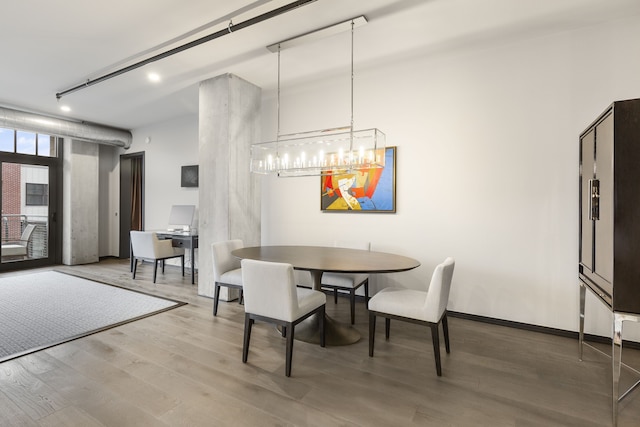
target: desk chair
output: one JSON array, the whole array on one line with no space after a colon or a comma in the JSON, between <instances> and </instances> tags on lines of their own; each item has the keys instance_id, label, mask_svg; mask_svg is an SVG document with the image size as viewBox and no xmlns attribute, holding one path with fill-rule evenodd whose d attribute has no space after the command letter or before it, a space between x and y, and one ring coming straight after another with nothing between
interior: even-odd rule
<instances>
[{"instance_id":1,"label":"desk chair","mask_svg":"<svg viewBox=\"0 0 640 427\"><path fill-rule=\"evenodd\" d=\"M239 239L216 242L211 245L211 249L213 265L214 289L214 298L213 315L217 316L220 288L222 286L229 288L239 289L240 293L238 302L242 305L243 299L243 282L241 266L239 259L231 255L231 251L242 248L243 246L243 241Z\"/></svg>"},{"instance_id":2,"label":"desk chair","mask_svg":"<svg viewBox=\"0 0 640 427\"><path fill-rule=\"evenodd\" d=\"M437 375L442 376L441 368L439 338L438 326L442 322L445 342L446 352L450 353L447 317L447 310L446 310L455 262L453 258L449 257L441 264L436 267L433 273L429 287L426 291L395 288L385 288L375 295L369 300L369 356L373 358L376 316L385 317L385 336L388 341L390 332L390 320L394 319L429 326L431 329Z\"/></svg>"},{"instance_id":3,"label":"desk chair","mask_svg":"<svg viewBox=\"0 0 640 427\"><path fill-rule=\"evenodd\" d=\"M16 241L3 242L1 246L1 251L2 257L24 257L28 256L28 246L32 239L34 230L35 230L36 226L35 224L28 224L24 229L21 235L20 240Z\"/></svg>"},{"instance_id":4,"label":"desk chair","mask_svg":"<svg viewBox=\"0 0 640 427\"><path fill-rule=\"evenodd\" d=\"M338 296L338 290L345 290L349 292L351 316L351 324L355 324L355 293L358 288L364 285L365 293L365 301L369 301L369 290L368 284L369 274L335 273L328 272L323 274L321 283L323 288L328 288L333 290L334 298L334 303L337 304ZM354 249L370 250L370 242L356 243L350 242L337 241L333 243L335 247Z\"/></svg>"},{"instance_id":5,"label":"desk chair","mask_svg":"<svg viewBox=\"0 0 640 427\"><path fill-rule=\"evenodd\" d=\"M322 292L304 288L298 288L294 279L293 268L290 264L243 259L241 263L245 297L245 321L242 362L247 363L251 331L253 324L256 320L273 323L282 327L282 335L286 337L286 358L285 373L288 378L291 374L291 365L295 325L316 313L320 318L320 346L325 347L325 315L326 295Z\"/></svg>"},{"instance_id":6,"label":"desk chair","mask_svg":"<svg viewBox=\"0 0 640 427\"><path fill-rule=\"evenodd\" d=\"M145 260L153 262L154 266L153 277L153 283L156 284L158 262L161 262L162 272L164 274L165 259L181 257L182 275L184 277L184 249L180 248L173 248L171 240L159 240L155 232L137 231L130 231L130 232L130 237L133 261L133 269L132 278L135 279L137 268L137 264L138 260Z\"/></svg>"}]
</instances>

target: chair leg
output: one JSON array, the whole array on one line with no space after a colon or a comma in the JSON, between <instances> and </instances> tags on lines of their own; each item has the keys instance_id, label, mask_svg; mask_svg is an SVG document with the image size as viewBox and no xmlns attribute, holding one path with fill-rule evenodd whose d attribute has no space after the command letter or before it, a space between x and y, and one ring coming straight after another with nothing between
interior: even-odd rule
<instances>
[{"instance_id":1,"label":"chair leg","mask_svg":"<svg viewBox=\"0 0 640 427\"><path fill-rule=\"evenodd\" d=\"M153 277L153 281L154 285L156 283L157 271L158 264L158 260L154 260L154 268Z\"/></svg>"},{"instance_id":2,"label":"chair leg","mask_svg":"<svg viewBox=\"0 0 640 427\"><path fill-rule=\"evenodd\" d=\"M364 282L365 296L365 303L367 308L368 308L369 294L369 284L368 279Z\"/></svg>"},{"instance_id":3,"label":"chair leg","mask_svg":"<svg viewBox=\"0 0 640 427\"><path fill-rule=\"evenodd\" d=\"M450 353L449 335L448 330L448 325L447 314L445 310L442 320L443 331L445 343L446 353Z\"/></svg>"},{"instance_id":4,"label":"chair leg","mask_svg":"<svg viewBox=\"0 0 640 427\"><path fill-rule=\"evenodd\" d=\"M165 272L165 260L163 260L165 259L161 260L161 269L163 275Z\"/></svg>"},{"instance_id":5,"label":"chair leg","mask_svg":"<svg viewBox=\"0 0 640 427\"><path fill-rule=\"evenodd\" d=\"M386 340L389 340L390 334L390 323L391 319L389 318L385 318L385 336Z\"/></svg>"},{"instance_id":6,"label":"chair leg","mask_svg":"<svg viewBox=\"0 0 640 427\"><path fill-rule=\"evenodd\" d=\"M137 270L137 266L138 260L134 258L132 272L132 279L135 279L136 272Z\"/></svg>"},{"instance_id":7,"label":"chair leg","mask_svg":"<svg viewBox=\"0 0 640 427\"><path fill-rule=\"evenodd\" d=\"M338 292L337 288L335 288L333 289L334 299L334 304L337 304L338 300Z\"/></svg>"},{"instance_id":8,"label":"chair leg","mask_svg":"<svg viewBox=\"0 0 640 427\"><path fill-rule=\"evenodd\" d=\"M353 289L350 289L350 308L351 322L352 326L355 322L355 289L351 288Z\"/></svg>"},{"instance_id":9,"label":"chair leg","mask_svg":"<svg viewBox=\"0 0 640 427\"><path fill-rule=\"evenodd\" d=\"M216 282L214 286L214 297L213 316L217 316L218 307L220 290L220 285Z\"/></svg>"},{"instance_id":10,"label":"chair leg","mask_svg":"<svg viewBox=\"0 0 640 427\"><path fill-rule=\"evenodd\" d=\"M239 292L239 297L238 301L240 305L243 305L244 304L243 295L243 289L241 288Z\"/></svg>"},{"instance_id":11,"label":"chair leg","mask_svg":"<svg viewBox=\"0 0 640 427\"><path fill-rule=\"evenodd\" d=\"M180 258L181 258L182 274L183 278L185 274L185 258L183 254Z\"/></svg>"},{"instance_id":12,"label":"chair leg","mask_svg":"<svg viewBox=\"0 0 640 427\"><path fill-rule=\"evenodd\" d=\"M288 322L286 328L289 329L288 334L286 338L286 365L285 369L287 378L291 376L292 352L293 348L294 330L294 325ZM285 326L282 330L284 331Z\"/></svg>"},{"instance_id":13,"label":"chair leg","mask_svg":"<svg viewBox=\"0 0 640 427\"><path fill-rule=\"evenodd\" d=\"M243 348L243 352L242 359L243 363L246 363L248 358L248 353L252 326L255 320L251 318L249 313L245 313L245 322L244 333Z\"/></svg>"},{"instance_id":14,"label":"chair leg","mask_svg":"<svg viewBox=\"0 0 640 427\"><path fill-rule=\"evenodd\" d=\"M369 314L369 356L373 358L374 348L374 341L376 325L376 317L374 313L370 311Z\"/></svg>"},{"instance_id":15,"label":"chair leg","mask_svg":"<svg viewBox=\"0 0 640 427\"><path fill-rule=\"evenodd\" d=\"M437 375L442 377L441 366L440 350L439 341L439 333L438 324L437 323L433 324L430 324L431 329L434 354L436 366Z\"/></svg>"}]
</instances>

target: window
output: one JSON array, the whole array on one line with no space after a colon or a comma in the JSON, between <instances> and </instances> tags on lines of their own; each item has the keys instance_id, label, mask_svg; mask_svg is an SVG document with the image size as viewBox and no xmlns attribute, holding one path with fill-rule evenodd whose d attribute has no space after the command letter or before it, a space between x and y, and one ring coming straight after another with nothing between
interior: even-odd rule
<instances>
[{"instance_id":1,"label":"window","mask_svg":"<svg viewBox=\"0 0 640 427\"><path fill-rule=\"evenodd\" d=\"M0 151L15 153L15 131L11 129L0 128Z\"/></svg>"},{"instance_id":2,"label":"window","mask_svg":"<svg viewBox=\"0 0 640 427\"><path fill-rule=\"evenodd\" d=\"M55 157L56 155L55 148L56 150L56 137L41 134L37 134L37 156Z\"/></svg>"},{"instance_id":3,"label":"window","mask_svg":"<svg viewBox=\"0 0 640 427\"><path fill-rule=\"evenodd\" d=\"M36 134L31 132L17 131L16 134L16 150L18 153L25 154L36 155Z\"/></svg>"},{"instance_id":4,"label":"window","mask_svg":"<svg viewBox=\"0 0 640 427\"><path fill-rule=\"evenodd\" d=\"M39 134L31 132L19 131L12 129L0 128L0 151L4 152L34 155L46 157L57 157L57 144L58 138L54 136Z\"/></svg>"},{"instance_id":5,"label":"window","mask_svg":"<svg viewBox=\"0 0 640 427\"><path fill-rule=\"evenodd\" d=\"M25 202L27 206L48 206L48 184L44 184L26 183L26 200Z\"/></svg>"}]
</instances>

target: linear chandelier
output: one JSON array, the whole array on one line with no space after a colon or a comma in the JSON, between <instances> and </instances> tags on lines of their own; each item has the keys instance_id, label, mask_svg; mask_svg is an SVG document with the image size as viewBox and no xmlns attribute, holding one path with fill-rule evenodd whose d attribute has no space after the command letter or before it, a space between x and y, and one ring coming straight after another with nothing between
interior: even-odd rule
<instances>
[{"instance_id":1,"label":"linear chandelier","mask_svg":"<svg viewBox=\"0 0 640 427\"><path fill-rule=\"evenodd\" d=\"M364 15L356 18L314 31L267 47L269 50L278 52L277 122L277 140L252 144L250 169L252 173L265 174L275 174L280 177L315 176L325 176L346 174L371 169L384 168L386 139L384 133L377 129L354 130L353 105L353 92L354 70L353 62L354 29L356 25L362 25L367 22ZM345 23L351 30L351 119L350 126L282 135L280 133L280 53L282 48L298 45L306 39L313 39L345 30Z\"/></svg>"}]
</instances>

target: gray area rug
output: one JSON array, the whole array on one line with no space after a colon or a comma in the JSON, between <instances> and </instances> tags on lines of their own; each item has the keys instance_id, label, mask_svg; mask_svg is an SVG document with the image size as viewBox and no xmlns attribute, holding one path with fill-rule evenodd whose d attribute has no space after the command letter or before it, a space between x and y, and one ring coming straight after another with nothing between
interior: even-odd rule
<instances>
[{"instance_id":1,"label":"gray area rug","mask_svg":"<svg viewBox=\"0 0 640 427\"><path fill-rule=\"evenodd\" d=\"M41 272L7 277L0 279L0 362L2 362L94 333L183 305L184 303L154 296L53 271Z\"/></svg>"}]
</instances>

